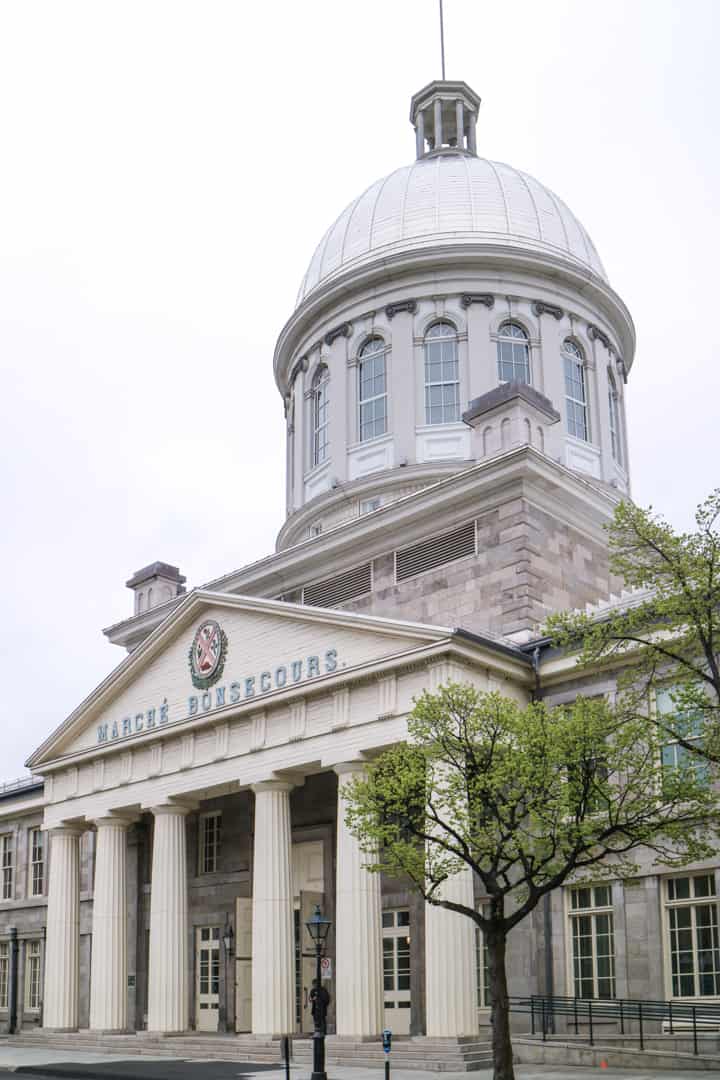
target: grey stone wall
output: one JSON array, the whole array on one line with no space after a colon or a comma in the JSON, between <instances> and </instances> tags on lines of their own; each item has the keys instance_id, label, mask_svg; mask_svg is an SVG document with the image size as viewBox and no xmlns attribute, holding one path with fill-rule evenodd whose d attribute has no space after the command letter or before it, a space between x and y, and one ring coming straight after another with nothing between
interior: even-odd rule
<instances>
[{"instance_id":1,"label":"grey stone wall","mask_svg":"<svg viewBox=\"0 0 720 1080\"><path fill-rule=\"evenodd\" d=\"M393 552L373 560L373 593L340 606L357 612L444 625L459 626L472 631L508 635L537 629L551 611L579 607L607 596L619 586L610 576L606 545L565 524L521 497L505 503L477 518L477 555L454 561L396 584Z\"/></svg>"}]
</instances>

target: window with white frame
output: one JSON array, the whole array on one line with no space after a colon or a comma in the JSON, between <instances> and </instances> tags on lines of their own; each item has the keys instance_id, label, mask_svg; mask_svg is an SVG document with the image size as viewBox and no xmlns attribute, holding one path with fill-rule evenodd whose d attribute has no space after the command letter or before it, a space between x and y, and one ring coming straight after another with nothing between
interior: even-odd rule
<instances>
[{"instance_id":1,"label":"window with white frame","mask_svg":"<svg viewBox=\"0 0 720 1080\"><path fill-rule=\"evenodd\" d=\"M411 972L410 949L410 917L408 909L382 911L382 922L384 1004L386 1009L410 1009L410 984Z\"/></svg>"},{"instance_id":2,"label":"window with white frame","mask_svg":"<svg viewBox=\"0 0 720 1080\"><path fill-rule=\"evenodd\" d=\"M427 424L441 424L457 422L460 417L460 397L457 329L448 320L435 323L426 331L424 344L425 356L425 411Z\"/></svg>"},{"instance_id":3,"label":"window with white frame","mask_svg":"<svg viewBox=\"0 0 720 1080\"><path fill-rule=\"evenodd\" d=\"M323 364L317 370L313 379L311 393L311 463L313 467L322 463L327 459L329 451L329 390L330 386L329 373L327 366Z\"/></svg>"},{"instance_id":4,"label":"window with white frame","mask_svg":"<svg viewBox=\"0 0 720 1080\"><path fill-rule=\"evenodd\" d=\"M0 1010L6 1010L8 1006L9 970L9 942L0 942Z\"/></svg>"},{"instance_id":5,"label":"window with white frame","mask_svg":"<svg viewBox=\"0 0 720 1080\"><path fill-rule=\"evenodd\" d=\"M199 874L217 872L218 864L220 848L221 826L221 812L217 811L202 814L199 820Z\"/></svg>"},{"instance_id":6,"label":"window with white frame","mask_svg":"<svg viewBox=\"0 0 720 1080\"><path fill-rule=\"evenodd\" d=\"M25 1008L29 1011L39 1011L41 1002L41 942L37 941L27 941L26 946L25 977Z\"/></svg>"},{"instance_id":7,"label":"window with white frame","mask_svg":"<svg viewBox=\"0 0 720 1080\"><path fill-rule=\"evenodd\" d=\"M497 343L498 376L499 382L514 382L531 384L529 339L523 327L511 320L501 325L498 332Z\"/></svg>"},{"instance_id":8,"label":"window with white frame","mask_svg":"<svg viewBox=\"0 0 720 1080\"><path fill-rule=\"evenodd\" d=\"M13 898L14 854L14 838L12 834L4 834L0 839L0 863L2 870L2 900L8 900Z\"/></svg>"},{"instance_id":9,"label":"window with white frame","mask_svg":"<svg viewBox=\"0 0 720 1080\"><path fill-rule=\"evenodd\" d=\"M488 949L485 935L481 928L476 926L475 953L477 998L477 1009L490 1008L489 973ZM482 912L487 914L489 910L489 905L483 905Z\"/></svg>"},{"instance_id":10,"label":"window with white frame","mask_svg":"<svg viewBox=\"0 0 720 1080\"><path fill-rule=\"evenodd\" d=\"M718 906L715 877L713 872L669 878L665 883L665 902L667 935L669 955L670 990L673 998L720 996L720 939Z\"/></svg>"},{"instance_id":11,"label":"window with white frame","mask_svg":"<svg viewBox=\"0 0 720 1080\"><path fill-rule=\"evenodd\" d=\"M380 496L374 496L360 501L359 506L359 512L360 516L370 513L380 508L382 501Z\"/></svg>"},{"instance_id":12,"label":"window with white frame","mask_svg":"<svg viewBox=\"0 0 720 1080\"><path fill-rule=\"evenodd\" d=\"M31 897L42 896L44 892L44 834L40 828L29 829L28 844L30 855L29 893Z\"/></svg>"},{"instance_id":13,"label":"window with white frame","mask_svg":"<svg viewBox=\"0 0 720 1080\"><path fill-rule=\"evenodd\" d=\"M384 435L387 430L387 380L385 343L380 337L374 337L365 342L358 354L359 437L359 441L366 441Z\"/></svg>"},{"instance_id":14,"label":"window with white frame","mask_svg":"<svg viewBox=\"0 0 720 1080\"><path fill-rule=\"evenodd\" d=\"M566 339L563 344L563 353L565 388L566 418L568 434L588 442L589 434L585 370L584 356L581 349L572 339Z\"/></svg>"},{"instance_id":15,"label":"window with white frame","mask_svg":"<svg viewBox=\"0 0 720 1080\"><path fill-rule=\"evenodd\" d=\"M606 885L572 887L570 890L569 918L572 955L572 975L574 996L578 998L610 999L616 997L615 972L614 926L611 885Z\"/></svg>"},{"instance_id":16,"label":"window with white frame","mask_svg":"<svg viewBox=\"0 0 720 1080\"><path fill-rule=\"evenodd\" d=\"M680 737L687 746L681 743L668 732L661 753L663 779L673 774L693 775L699 781L708 780L708 765L705 759L688 747L696 746L702 750L703 718L701 714L682 710L674 701L672 687L658 688L655 693L656 707L658 718L662 722L663 717L667 717L668 727Z\"/></svg>"},{"instance_id":17,"label":"window with white frame","mask_svg":"<svg viewBox=\"0 0 720 1080\"><path fill-rule=\"evenodd\" d=\"M621 435L619 415L618 395L612 374L608 372L608 407L609 423L612 455L616 462L621 465L623 464L622 442Z\"/></svg>"}]
</instances>

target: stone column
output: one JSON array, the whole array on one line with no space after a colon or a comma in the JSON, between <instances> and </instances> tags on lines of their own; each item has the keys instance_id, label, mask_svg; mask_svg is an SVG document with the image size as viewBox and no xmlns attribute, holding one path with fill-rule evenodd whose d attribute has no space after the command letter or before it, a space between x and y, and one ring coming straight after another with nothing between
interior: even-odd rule
<instances>
[{"instance_id":1,"label":"stone column","mask_svg":"<svg viewBox=\"0 0 720 1080\"><path fill-rule=\"evenodd\" d=\"M426 1035L433 1037L455 1037L476 1034L478 1030L475 924L466 916L426 903L425 910L426 1009ZM467 867L443 884L441 898L455 901L470 907L474 906L472 871Z\"/></svg>"},{"instance_id":2,"label":"stone column","mask_svg":"<svg viewBox=\"0 0 720 1080\"><path fill-rule=\"evenodd\" d=\"M127 831L129 822L121 818L105 817L97 821L97 842L93 906L90 1014L90 1029L100 1031L126 1031L128 1026L127 1001Z\"/></svg>"},{"instance_id":3,"label":"stone column","mask_svg":"<svg viewBox=\"0 0 720 1080\"><path fill-rule=\"evenodd\" d=\"M424 155L425 151L424 115L422 111L419 111L417 116L416 127L416 155L418 159Z\"/></svg>"},{"instance_id":4,"label":"stone column","mask_svg":"<svg viewBox=\"0 0 720 1080\"><path fill-rule=\"evenodd\" d=\"M148 1032L183 1032L188 1028L187 883L187 865L185 817L189 808L173 805L164 805L153 808L154 820L150 922L148 1013Z\"/></svg>"},{"instance_id":5,"label":"stone column","mask_svg":"<svg viewBox=\"0 0 720 1080\"><path fill-rule=\"evenodd\" d=\"M439 98L434 101L434 138L435 142L434 149L436 150L440 148L443 144L442 115L442 103Z\"/></svg>"},{"instance_id":6,"label":"stone column","mask_svg":"<svg viewBox=\"0 0 720 1080\"><path fill-rule=\"evenodd\" d=\"M456 100L456 124L457 146L460 149L464 149L464 108L462 100Z\"/></svg>"},{"instance_id":7,"label":"stone column","mask_svg":"<svg viewBox=\"0 0 720 1080\"><path fill-rule=\"evenodd\" d=\"M294 979L295 973L290 814L289 795L292 785L286 782L268 781L253 786L255 797L252 916L252 1033L266 1035L284 1035L294 1031Z\"/></svg>"},{"instance_id":8,"label":"stone column","mask_svg":"<svg viewBox=\"0 0 720 1080\"><path fill-rule=\"evenodd\" d=\"M379 1035L383 1028L382 936L380 875L364 870L365 857L345 824L346 802L342 793L343 787L355 776L364 774L363 762L350 762L335 767L338 777L336 909L336 1031L339 1036L367 1037Z\"/></svg>"},{"instance_id":9,"label":"stone column","mask_svg":"<svg viewBox=\"0 0 720 1080\"><path fill-rule=\"evenodd\" d=\"M79 994L79 841L83 830L72 827L62 827L52 830L50 871L48 896L43 1023L45 1028L69 1031L78 1029Z\"/></svg>"}]
</instances>

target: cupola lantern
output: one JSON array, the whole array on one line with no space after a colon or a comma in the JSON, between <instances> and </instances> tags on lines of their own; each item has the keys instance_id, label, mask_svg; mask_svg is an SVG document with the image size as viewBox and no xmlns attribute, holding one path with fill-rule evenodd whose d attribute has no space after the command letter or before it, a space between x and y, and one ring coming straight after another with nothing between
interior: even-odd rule
<instances>
[{"instance_id":1,"label":"cupola lantern","mask_svg":"<svg viewBox=\"0 0 720 1080\"><path fill-rule=\"evenodd\" d=\"M416 132L416 158L420 159L439 154L458 153L476 156L476 125L481 98L463 81L434 80L414 95L411 101L410 120Z\"/></svg>"}]
</instances>

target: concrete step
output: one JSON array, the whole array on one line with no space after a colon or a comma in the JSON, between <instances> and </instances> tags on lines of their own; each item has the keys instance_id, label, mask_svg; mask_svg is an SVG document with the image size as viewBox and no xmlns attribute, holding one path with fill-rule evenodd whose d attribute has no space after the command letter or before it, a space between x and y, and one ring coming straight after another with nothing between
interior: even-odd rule
<instances>
[{"instance_id":1,"label":"concrete step","mask_svg":"<svg viewBox=\"0 0 720 1080\"><path fill-rule=\"evenodd\" d=\"M113 1035L84 1031L69 1033L54 1033L37 1030L8 1037L7 1045L69 1051L74 1049L129 1056L147 1056L266 1063L280 1063L282 1054L281 1040L239 1035L189 1033L184 1035L164 1037L143 1032ZM427 1039L423 1037L396 1038L391 1055L391 1065L395 1068L415 1069L437 1072L466 1072L486 1067L492 1062L489 1042L470 1037L463 1039ZM329 1065L382 1068L385 1056L380 1043L349 1040L335 1040L331 1035L326 1044L326 1060ZM312 1061L312 1038L298 1037L292 1041L292 1058L296 1065L310 1065Z\"/></svg>"}]
</instances>

